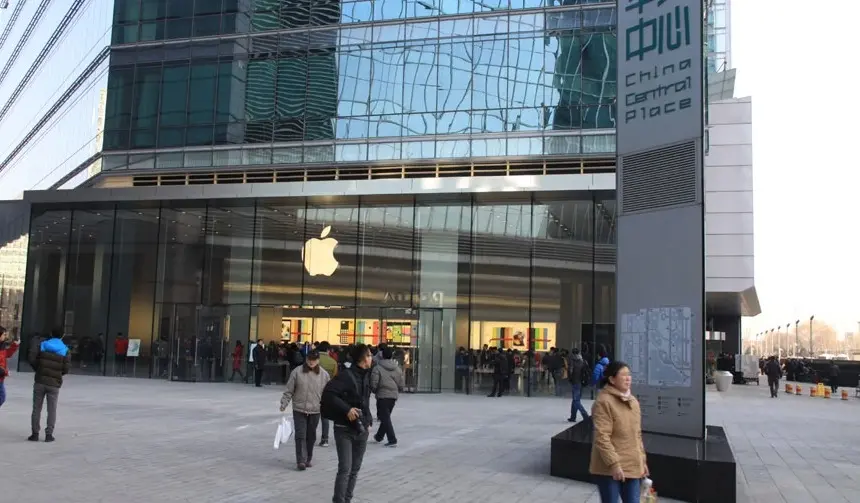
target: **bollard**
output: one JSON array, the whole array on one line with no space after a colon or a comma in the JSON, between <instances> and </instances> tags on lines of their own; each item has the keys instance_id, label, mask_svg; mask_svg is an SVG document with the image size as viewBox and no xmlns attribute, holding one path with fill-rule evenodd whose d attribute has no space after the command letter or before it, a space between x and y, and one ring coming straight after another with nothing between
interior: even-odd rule
<instances>
[{"instance_id":1,"label":"bollard","mask_svg":"<svg viewBox=\"0 0 860 503\"><path fill-rule=\"evenodd\" d=\"M819 382L817 385L817 390L816 395L819 397L824 397L825 387L823 383Z\"/></svg>"},{"instance_id":2,"label":"bollard","mask_svg":"<svg viewBox=\"0 0 860 503\"><path fill-rule=\"evenodd\" d=\"M790 383L786 383L785 386L785 393L790 394L794 393L793 392L793 387Z\"/></svg>"},{"instance_id":3,"label":"bollard","mask_svg":"<svg viewBox=\"0 0 860 503\"><path fill-rule=\"evenodd\" d=\"M832 397L831 396L832 393L830 388L825 387L824 390L824 398L828 399Z\"/></svg>"},{"instance_id":4,"label":"bollard","mask_svg":"<svg viewBox=\"0 0 860 503\"><path fill-rule=\"evenodd\" d=\"M848 400L848 392L846 389L842 389L844 390L841 390L841 399L844 400Z\"/></svg>"},{"instance_id":5,"label":"bollard","mask_svg":"<svg viewBox=\"0 0 860 503\"><path fill-rule=\"evenodd\" d=\"M802 388L798 383L795 387L795 394L797 395L801 395L802 391Z\"/></svg>"},{"instance_id":6,"label":"bollard","mask_svg":"<svg viewBox=\"0 0 860 503\"><path fill-rule=\"evenodd\" d=\"M810 397L816 397L816 388L812 386L811 386L809 390L810 390Z\"/></svg>"}]
</instances>

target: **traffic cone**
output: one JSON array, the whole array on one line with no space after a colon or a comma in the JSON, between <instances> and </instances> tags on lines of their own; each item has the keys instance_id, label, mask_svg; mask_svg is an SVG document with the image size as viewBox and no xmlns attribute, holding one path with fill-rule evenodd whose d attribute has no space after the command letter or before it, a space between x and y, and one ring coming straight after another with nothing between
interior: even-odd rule
<instances>
[{"instance_id":1,"label":"traffic cone","mask_svg":"<svg viewBox=\"0 0 860 503\"><path fill-rule=\"evenodd\" d=\"M824 390L824 398L828 399L832 397L831 396L832 393L830 388L825 387Z\"/></svg>"},{"instance_id":2,"label":"traffic cone","mask_svg":"<svg viewBox=\"0 0 860 503\"><path fill-rule=\"evenodd\" d=\"M841 399L844 400L848 400L848 392L846 389L842 389L841 392Z\"/></svg>"}]
</instances>

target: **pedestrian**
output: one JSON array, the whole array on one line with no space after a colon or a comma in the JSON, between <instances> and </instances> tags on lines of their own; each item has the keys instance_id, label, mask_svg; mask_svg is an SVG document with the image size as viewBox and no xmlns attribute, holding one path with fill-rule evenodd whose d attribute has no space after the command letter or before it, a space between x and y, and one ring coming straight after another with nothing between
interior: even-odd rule
<instances>
[{"instance_id":1,"label":"pedestrian","mask_svg":"<svg viewBox=\"0 0 860 503\"><path fill-rule=\"evenodd\" d=\"M382 357L372 368L370 379L371 390L375 393L377 406L377 418L379 422L379 428L373 439L378 443L387 438L386 447L396 447L398 442L395 433L391 416L400 392L404 391L405 381L403 373L398 363L393 357L393 351L390 347L386 346L380 350Z\"/></svg>"},{"instance_id":2,"label":"pedestrian","mask_svg":"<svg viewBox=\"0 0 860 503\"><path fill-rule=\"evenodd\" d=\"M833 394L837 393L838 385L838 377L840 373L840 369L836 363L835 360L831 360L831 364L829 370L829 383Z\"/></svg>"},{"instance_id":3,"label":"pedestrian","mask_svg":"<svg viewBox=\"0 0 860 503\"><path fill-rule=\"evenodd\" d=\"M332 352L330 344L326 341L323 341L317 346L320 354L320 361L319 365L329 374L330 378L334 378L338 372L338 363L331 353ZM322 431L321 440L319 446L322 447L329 447L329 436L331 425L331 421L325 418L321 418L321 427Z\"/></svg>"},{"instance_id":4,"label":"pedestrian","mask_svg":"<svg viewBox=\"0 0 860 503\"><path fill-rule=\"evenodd\" d=\"M493 387L488 397L501 397L507 387L505 382L509 382L508 370L508 360L504 353L499 352L494 354L494 360Z\"/></svg>"},{"instance_id":5,"label":"pedestrian","mask_svg":"<svg viewBox=\"0 0 860 503\"><path fill-rule=\"evenodd\" d=\"M590 371L587 364L581 355L579 348L574 348L571 355L569 366L568 379L571 384L572 392L571 412L568 421L575 422L577 417L577 412L581 413L583 420L587 420L589 417L585 408L581 403L582 395L582 386L588 384L590 375Z\"/></svg>"},{"instance_id":6,"label":"pedestrian","mask_svg":"<svg viewBox=\"0 0 860 503\"><path fill-rule=\"evenodd\" d=\"M263 339L259 339L253 349L252 354L254 369L254 381L256 387L262 387L262 383L263 375L267 358L266 347Z\"/></svg>"},{"instance_id":7,"label":"pedestrian","mask_svg":"<svg viewBox=\"0 0 860 503\"><path fill-rule=\"evenodd\" d=\"M29 348L28 361L35 372L31 421L31 436L27 439L34 442L39 440L41 414L44 401L47 397L48 408L45 442L51 442L55 440L53 435L55 427L59 392L63 382L63 378L69 371L71 363L69 349L62 341L62 330L54 329L48 339L35 338Z\"/></svg>"},{"instance_id":8,"label":"pedestrian","mask_svg":"<svg viewBox=\"0 0 860 503\"><path fill-rule=\"evenodd\" d=\"M18 349L20 343L16 340L10 340L6 329L2 326L0 326L0 407L2 407L6 400L5 383L5 379L10 373L7 359L12 358Z\"/></svg>"},{"instance_id":9,"label":"pedestrian","mask_svg":"<svg viewBox=\"0 0 860 503\"><path fill-rule=\"evenodd\" d=\"M640 479L650 476L641 435L641 412L639 402L631 392L631 376L629 367L623 362L616 361L606 366L599 384L603 391L598 394L592 409L592 419L594 426L589 472L594 476L600 496L601 503L638 503L640 498Z\"/></svg>"},{"instance_id":10,"label":"pedestrian","mask_svg":"<svg viewBox=\"0 0 860 503\"><path fill-rule=\"evenodd\" d=\"M595 366L591 378L591 385L599 389L599 385L604 375L605 370L610 362L608 358L604 356L598 362Z\"/></svg>"},{"instance_id":11,"label":"pedestrian","mask_svg":"<svg viewBox=\"0 0 860 503\"><path fill-rule=\"evenodd\" d=\"M774 356L770 356L766 364L764 370L768 380L771 398L778 398L779 381L782 376L782 371L778 361Z\"/></svg>"},{"instance_id":12,"label":"pedestrian","mask_svg":"<svg viewBox=\"0 0 860 503\"><path fill-rule=\"evenodd\" d=\"M284 412L292 401L293 407L293 415L296 449L296 457L297 469L301 471L312 467L313 452L316 439L316 431L320 418L320 405L323 391L330 378L328 372L320 367L320 354L314 350L309 353L301 367L294 369L291 373L280 403L280 411Z\"/></svg>"},{"instance_id":13,"label":"pedestrian","mask_svg":"<svg viewBox=\"0 0 860 503\"><path fill-rule=\"evenodd\" d=\"M352 364L347 368L341 369L337 376L328 383L323 392L321 406L322 416L334 422L334 434L338 460L338 466L334 486L333 503L347 503L352 501L357 479L366 449L368 437L368 431L372 426L372 417L369 406L371 389L370 382L371 352L365 344L358 344L350 348Z\"/></svg>"},{"instance_id":14,"label":"pedestrian","mask_svg":"<svg viewBox=\"0 0 860 503\"><path fill-rule=\"evenodd\" d=\"M246 382L246 378L242 371L242 365L244 361L244 348L241 341L237 340L232 355L232 373L230 378L230 382L232 382L236 374L238 373L243 382Z\"/></svg>"}]
</instances>

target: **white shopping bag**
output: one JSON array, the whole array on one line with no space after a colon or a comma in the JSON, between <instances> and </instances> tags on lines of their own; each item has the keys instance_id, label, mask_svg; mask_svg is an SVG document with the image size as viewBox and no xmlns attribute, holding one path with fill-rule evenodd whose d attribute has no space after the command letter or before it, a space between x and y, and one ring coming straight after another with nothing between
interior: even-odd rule
<instances>
[{"instance_id":1,"label":"white shopping bag","mask_svg":"<svg viewBox=\"0 0 860 503\"><path fill-rule=\"evenodd\" d=\"M279 449L280 445L287 443L292 434L292 427L291 422L287 420L286 416L282 416L282 418L279 423L274 442L273 449Z\"/></svg>"}]
</instances>

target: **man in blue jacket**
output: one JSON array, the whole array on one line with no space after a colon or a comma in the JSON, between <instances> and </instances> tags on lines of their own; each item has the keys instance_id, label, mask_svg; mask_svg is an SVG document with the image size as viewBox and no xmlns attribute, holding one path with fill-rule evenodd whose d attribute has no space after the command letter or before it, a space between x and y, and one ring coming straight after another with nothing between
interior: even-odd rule
<instances>
[{"instance_id":1,"label":"man in blue jacket","mask_svg":"<svg viewBox=\"0 0 860 503\"><path fill-rule=\"evenodd\" d=\"M605 368L609 365L610 362L608 358L604 356L598 362L595 366L592 373L591 386L598 387L603 376Z\"/></svg>"},{"instance_id":2,"label":"man in blue jacket","mask_svg":"<svg viewBox=\"0 0 860 503\"><path fill-rule=\"evenodd\" d=\"M35 338L29 348L28 357L28 362L35 371L31 425L32 434L27 440L32 441L39 441L41 413L44 401L47 397L48 411L45 442L54 442L53 432L55 427L59 392L63 382L63 378L70 370L70 356L68 347L62 341L62 330L54 329L48 339Z\"/></svg>"}]
</instances>

